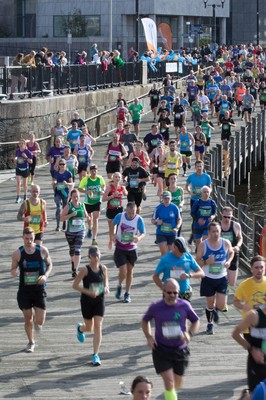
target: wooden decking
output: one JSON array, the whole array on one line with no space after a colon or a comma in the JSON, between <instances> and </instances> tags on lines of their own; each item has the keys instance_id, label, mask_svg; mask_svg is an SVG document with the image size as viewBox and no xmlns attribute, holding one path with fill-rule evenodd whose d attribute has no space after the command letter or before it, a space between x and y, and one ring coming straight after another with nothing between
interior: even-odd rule
<instances>
[{"instance_id":1,"label":"wooden decking","mask_svg":"<svg viewBox=\"0 0 266 400\"><path fill-rule=\"evenodd\" d=\"M49 173L47 167L37 171L36 181L41 187L41 195L47 202L49 222L45 235L44 244L49 249L53 263L53 272L49 278L47 287L48 297L47 318L43 331L36 341L37 345L34 354L25 354L23 350L27 342L24 330L22 315L17 305L16 296L18 282L10 276L11 253L21 244L22 223L16 221L18 206L15 202L15 180L9 180L2 183L0 216L1 226L1 279L0 283L1 325L1 378L0 399L9 399L118 399L122 380L128 388L135 375L142 374L149 376L154 384L153 399L163 399L163 385L160 377L156 376L152 363L151 353L140 327L141 318L150 303L161 296L160 292L152 281L152 274L159 259L159 252L155 243L155 230L150 221L153 209L157 204L156 189L149 183L147 191L148 199L143 203L143 215L148 233L139 246L139 259L135 268L131 304L124 304L116 300L114 296L117 280L117 270L112 260L112 253L107 248L108 230L104 211L101 215L98 241L102 254L102 260L108 267L111 292L106 299L106 313L103 329L103 339L100 353L102 365L96 368L91 366L89 362L92 351L92 335L87 335L85 343L81 344L76 339L76 323L82 320L78 293L73 292L67 243L63 232L55 232L55 211ZM241 315L232 305L233 293L229 294L229 311L223 314L213 336L206 336L205 299L199 297L199 281L192 281L193 293L192 305L202 318L200 332L192 339L190 365L186 374L184 386L179 395L180 400L214 400L237 399L241 391L246 385L246 353L231 339L231 332ZM105 175L103 157L103 152L110 137L97 141L95 158L101 173ZM188 240L190 227L189 204L187 196L183 214L183 236ZM150 129L152 117L148 115L143 120L141 136ZM82 253L82 266L87 262L87 248L90 242L86 237ZM211 142L220 141L220 131L217 127ZM240 272L240 280L246 277L246 272ZM183 186L186 178L180 177L180 182Z\"/></svg>"}]
</instances>

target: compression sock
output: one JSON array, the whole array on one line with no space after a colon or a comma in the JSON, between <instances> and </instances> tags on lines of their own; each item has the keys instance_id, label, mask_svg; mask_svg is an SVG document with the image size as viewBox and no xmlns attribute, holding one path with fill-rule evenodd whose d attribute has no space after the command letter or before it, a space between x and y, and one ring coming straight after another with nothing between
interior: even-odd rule
<instances>
[{"instance_id":1,"label":"compression sock","mask_svg":"<svg viewBox=\"0 0 266 400\"><path fill-rule=\"evenodd\" d=\"M182 167L184 172L185 174L186 172L186 163L183 163Z\"/></svg>"},{"instance_id":2,"label":"compression sock","mask_svg":"<svg viewBox=\"0 0 266 400\"><path fill-rule=\"evenodd\" d=\"M175 389L171 389L173 390L165 390L164 392L164 396L165 400L178 400L177 395Z\"/></svg>"},{"instance_id":3,"label":"compression sock","mask_svg":"<svg viewBox=\"0 0 266 400\"><path fill-rule=\"evenodd\" d=\"M213 309L209 309L207 308L205 309L207 321L208 323L212 323L213 315Z\"/></svg>"},{"instance_id":4,"label":"compression sock","mask_svg":"<svg viewBox=\"0 0 266 400\"><path fill-rule=\"evenodd\" d=\"M74 267L74 263L75 262L71 261L72 269L73 272L75 268Z\"/></svg>"}]
</instances>

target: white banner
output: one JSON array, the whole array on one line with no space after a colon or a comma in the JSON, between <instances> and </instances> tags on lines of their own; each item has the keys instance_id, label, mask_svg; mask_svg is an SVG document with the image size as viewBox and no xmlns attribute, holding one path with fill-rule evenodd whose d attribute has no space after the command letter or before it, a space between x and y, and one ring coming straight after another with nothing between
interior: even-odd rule
<instances>
[{"instance_id":1,"label":"white banner","mask_svg":"<svg viewBox=\"0 0 266 400\"><path fill-rule=\"evenodd\" d=\"M146 39L147 45L148 50L153 50L155 55L157 52L157 28L155 23L152 19L148 18L142 18L141 20L143 25Z\"/></svg>"}]
</instances>

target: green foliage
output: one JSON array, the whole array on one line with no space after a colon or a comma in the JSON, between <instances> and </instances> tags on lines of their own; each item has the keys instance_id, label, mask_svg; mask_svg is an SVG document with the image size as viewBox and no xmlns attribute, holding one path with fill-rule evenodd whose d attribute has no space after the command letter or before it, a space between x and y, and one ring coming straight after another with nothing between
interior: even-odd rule
<instances>
[{"instance_id":1,"label":"green foliage","mask_svg":"<svg viewBox=\"0 0 266 400\"><path fill-rule=\"evenodd\" d=\"M74 9L73 14L71 15L66 16L61 22L62 26L62 30L66 32L64 33L67 34L69 30L71 31L72 35L72 37L87 37L88 35L88 22L85 16L83 15L82 14L80 9Z\"/></svg>"},{"instance_id":2,"label":"green foliage","mask_svg":"<svg viewBox=\"0 0 266 400\"><path fill-rule=\"evenodd\" d=\"M199 42L199 46L202 47L202 46L206 46L211 43L211 39L207 38L201 38Z\"/></svg>"}]
</instances>

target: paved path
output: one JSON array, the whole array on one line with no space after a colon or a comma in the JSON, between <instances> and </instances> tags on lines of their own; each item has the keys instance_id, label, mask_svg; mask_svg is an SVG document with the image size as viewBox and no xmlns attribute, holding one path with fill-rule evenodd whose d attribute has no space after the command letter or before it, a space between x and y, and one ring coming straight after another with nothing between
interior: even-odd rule
<instances>
[{"instance_id":1,"label":"paved path","mask_svg":"<svg viewBox=\"0 0 266 400\"><path fill-rule=\"evenodd\" d=\"M154 383L153 399L163 399L163 386L160 378L156 376L152 363L150 351L140 328L140 321L144 312L152 301L160 297L160 292L152 281L152 275L159 258L159 251L154 242L154 228L150 223L151 214L157 202L153 185L148 185L148 197L142 212L147 228L147 235L139 247L139 259L136 267L132 292L132 303L126 305L115 300L114 295L117 282L117 271L112 260L112 253L107 249L108 231L104 213L101 214L98 242L102 252L102 260L108 266L111 292L107 299L107 303L101 351L102 366L94 369L89 363L92 347L92 338L88 335L84 344L77 343L75 325L81 318L79 295L71 289L70 265L66 241L63 232L55 232L55 209L47 167L37 171L37 181L41 186L41 196L47 200L49 225L46 231L44 244L48 247L54 264L53 272L48 281L48 309L46 323L33 354L27 354L22 351L27 342L23 327L23 319L16 302L17 282L10 277L10 255L22 242L21 237L22 224L16 221L18 206L14 203L15 195L15 180L4 181L1 185L1 206L0 210L1 232L1 278L0 285L1 324L0 328L1 368L1 378L0 399L114 399L121 398L119 381L123 381L128 387L135 376L140 373L149 376ZM232 293L229 297L229 312L221 315L221 322L215 329L215 335L211 337L205 335L206 323L204 313L205 301L199 297L199 284L195 280L192 284L194 293L192 303L202 320L200 332L191 342L191 359L184 386L179 396L181 400L215 399L219 400L237 399L245 383L245 370L246 354L231 338L231 331L239 319L239 313L232 305ZM104 174L103 150L110 138L100 139L96 146L96 161ZM190 222L187 200L184 210L184 224L183 235L188 239ZM141 135L151 127L151 114L144 118ZM86 264L86 256L89 240L86 238L82 253L82 264ZM186 178L180 178L180 182L183 186ZM213 139L219 140L220 134L216 134ZM241 279L245 278L245 273L241 271Z\"/></svg>"}]
</instances>

